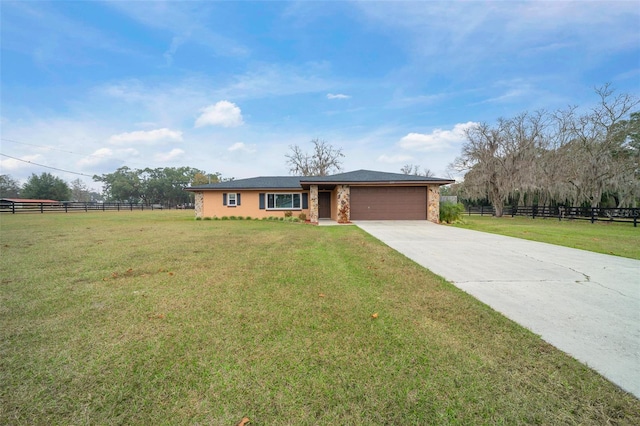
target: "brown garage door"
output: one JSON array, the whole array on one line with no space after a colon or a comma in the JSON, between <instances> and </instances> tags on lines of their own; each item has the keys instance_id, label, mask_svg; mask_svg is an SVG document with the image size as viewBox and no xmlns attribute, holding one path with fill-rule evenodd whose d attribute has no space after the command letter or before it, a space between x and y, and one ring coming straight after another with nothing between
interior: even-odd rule
<instances>
[{"instance_id":1,"label":"brown garage door","mask_svg":"<svg viewBox=\"0 0 640 426\"><path fill-rule=\"evenodd\" d=\"M352 187L350 188L351 220L425 220L427 216L427 192L425 187Z\"/></svg>"}]
</instances>

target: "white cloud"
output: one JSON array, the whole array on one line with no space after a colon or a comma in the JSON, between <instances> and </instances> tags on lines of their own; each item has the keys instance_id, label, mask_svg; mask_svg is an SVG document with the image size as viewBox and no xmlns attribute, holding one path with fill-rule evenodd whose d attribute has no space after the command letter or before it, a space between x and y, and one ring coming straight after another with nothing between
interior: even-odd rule
<instances>
[{"instance_id":1,"label":"white cloud","mask_svg":"<svg viewBox=\"0 0 640 426\"><path fill-rule=\"evenodd\" d=\"M167 128L162 128L160 129L145 131L139 131L127 132L111 136L109 140L111 144L117 145L134 143L138 143L151 145L169 140L181 141L183 140L181 131L173 131Z\"/></svg>"},{"instance_id":2,"label":"white cloud","mask_svg":"<svg viewBox=\"0 0 640 426\"><path fill-rule=\"evenodd\" d=\"M240 108L233 103L225 100L223 100L202 109L201 110L202 114L198 118L195 123L195 127L201 127L209 125L228 127L237 127L244 124Z\"/></svg>"},{"instance_id":3,"label":"white cloud","mask_svg":"<svg viewBox=\"0 0 640 426\"><path fill-rule=\"evenodd\" d=\"M409 133L400 140L398 144L401 148L414 151L422 151L426 152L435 151L442 151L465 140L465 130L477 124L473 122L455 124L454 129L448 130L436 129L432 132L428 134L414 133Z\"/></svg>"},{"instance_id":4,"label":"white cloud","mask_svg":"<svg viewBox=\"0 0 640 426\"><path fill-rule=\"evenodd\" d=\"M256 152L254 146L248 146L245 144L241 142L237 142L228 148L228 151L232 152L236 151L240 151L248 153L252 153Z\"/></svg>"},{"instance_id":5,"label":"white cloud","mask_svg":"<svg viewBox=\"0 0 640 426\"><path fill-rule=\"evenodd\" d=\"M326 95L328 100L329 98L330 100L335 99L348 99L352 97L350 95L340 94L335 94L329 93Z\"/></svg>"},{"instance_id":6,"label":"white cloud","mask_svg":"<svg viewBox=\"0 0 640 426\"><path fill-rule=\"evenodd\" d=\"M100 148L92 153L91 155L86 157L79 160L77 164L80 166L93 166L99 164L108 160L112 157L113 151L109 148Z\"/></svg>"},{"instance_id":7,"label":"white cloud","mask_svg":"<svg viewBox=\"0 0 640 426\"><path fill-rule=\"evenodd\" d=\"M177 148L173 148L170 152L166 153L159 153L154 156L155 160L163 162L166 162L177 159L181 157L185 154L184 150Z\"/></svg>"},{"instance_id":8,"label":"white cloud","mask_svg":"<svg viewBox=\"0 0 640 426\"><path fill-rule=\"evenodd\" d=\"M404 162L412 160L413 158L412 156L399 154L393 155L389 155L383 154L378 157L377 161L379 162L386 163L392 163L390 164Z\"/></svg>"}]
</instances>

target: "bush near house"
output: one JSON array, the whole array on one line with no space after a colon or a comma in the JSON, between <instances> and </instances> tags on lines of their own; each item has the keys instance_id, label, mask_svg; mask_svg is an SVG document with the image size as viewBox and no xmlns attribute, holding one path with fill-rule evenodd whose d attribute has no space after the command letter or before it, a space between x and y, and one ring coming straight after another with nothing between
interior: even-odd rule
<instances>
[{"instance_id":1,"label":"bush near house","mask_svg":"<svg viewBox=\"0 0 640 426\"><path fill-rule=\"evenodd\" d=\"M455 203L445 202L440 204L440 211L439 218L441 223L454 223L462 220L462 216L464 212L464 205L460 203Z\"/></svg>"}]
</instances>

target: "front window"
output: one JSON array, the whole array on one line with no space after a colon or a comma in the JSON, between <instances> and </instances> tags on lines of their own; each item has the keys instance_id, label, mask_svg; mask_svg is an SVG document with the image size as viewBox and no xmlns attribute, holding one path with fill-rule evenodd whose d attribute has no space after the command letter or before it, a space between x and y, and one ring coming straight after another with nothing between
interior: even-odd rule
<instances>
[{"instance_id":1,"label":"front window","mask_svg":"<svg viewBox=\"0 0 640 426\"><path fill-rule=\"evenodd\" d=\"M228 196L228 206L237 206L237 194L235 193L229 193Z\"/></svg>"},{"instance_id":2,"label":"front window","mask_svg":"<svg viewBox=\"0 0 640 426\"><path fill-rule=\"evenodd\" d=\"M277 210L280 209L301 209L301 194L295 193L275 193L273 194L267 194L267 209Z\"/></svg>"}]
</instances>

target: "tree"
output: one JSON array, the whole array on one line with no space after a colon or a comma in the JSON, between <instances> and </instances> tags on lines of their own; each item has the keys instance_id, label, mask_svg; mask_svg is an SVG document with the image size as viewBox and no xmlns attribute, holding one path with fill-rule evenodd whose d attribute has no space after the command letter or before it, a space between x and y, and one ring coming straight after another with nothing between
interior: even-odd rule
<instances>
[{"instance_id":1,"label":"tree","mask_svg":"<svg viewBox=\"0 0 640 426\"><path fill-rule=\"evenodd\" d=\"M194 186L216 183L221 181L221 173L207 174L203 172L197 172L194 176L190 184Z\"/></svg>"},{"instance_id":2,"label":"tree","mask_svg":"<svg viewBox=\"0 0 640 426\"><path fill-rule=\"evenodd\" d=\"M335 148L324 140L316 139L311 141L314 146L313 153L304 153L300 147L296 145L290 146L291 153L285 155L292 174L306 176L325 176L329 174L334 170L339 171L343 168L340 158L344 156L341 148Z\"/></svg>"},{"instance_id":3,"label":"tree","mask_svg":"<svg viewBox=\"0 0 640 426\"><path fill-rule=\"evenodd\" d=\"M524 113L512 118L500 118L495 125L483 123L467 129L465 142L461 153L452 166L454 170L466 172L459 194L463 198L470 201L487 199L494 206L497 216L502 215L505 203L539 205L599 206L603 203L620 207L636 206L640 198L640 111L633 111L640 103L636 97L626 94L616 94L607 84L595 90L599 101L591 108L583 112L575 105L551 114L544 112ZM407 165L406 170L414 170L415 166Z\"/></svg>"},{"instance_id":4,"label":"tree","mask_svg":"<svg viewBox=\"0 0 640 426\"><path fill-rule=\"evenodd\" d=\"M25 198L38 199L48 199L60 201L69 200L71 196L71 191L68 185L65 181L46 172L44 172L39 176L32 174L23 187L21 195Z\"/></svg>"},{"instance_id":5,"label":"tree","mask_svg":"<svg viewBox=\"0 0 640 426\"><path fill-rule=\"evenodd\" d=\"M464 198L476 200L487 198L493 206L497 217L502 216L505 203L511 197L519 196L519 193L537 189L538 187L536 168L537 158L541 148L545 146L547 139L545 133L548 123L548 116L543 112L537 112L532 114L524 113L510 119L500 118L494 127L484 123L478 124L465 130L466 141L463 146L461 156L457 158L453 166L457 171L466 171L463 189Z\"/></svg>"},{"instance_id":6,"label":"tree","mask_svg":"<svg viewBox=\"0 0 640 426\"><path fill-rule=\"evenodd\" d=\"M0 175L0 198L19 198L21 189L19 183L8 175Z\"/></svg>"},{"instance_id":7,"label":"tree","mask_svg":"<svg viewBox=\"0 0 640 426\"><path fill-rule=\"evenodd\" d=\"M408 175L412 175L428 177L433 177L434 173L429 169L425 168L423 172L420 171L421 167L418 165L408 164L406 164L400 169L403 174Z\"/></svg>"},{"instance_id":8,"label":"tree","mask_svg":"<svg viewBox=\"0 0 640 426\"><path fill-rule=\"evenodd\" d=\"M108 202L109 201L138 202L141 197L141 185L139 175L137 171L133 170L126 166L124 166L117 169L114 173L104 174L100 176L96 175L92 176L94 181L103 183L103 191Z\"/></svg>"},{"instance_id":9,"label":"tree","mask_svg":"<svg viewBox=\"0 0 640 426\"><path fill-rule=\"evenodd\" d=\"M184 191L185 186L212 183L222 180L219 173L208 174L201 170L189 167L180 167L176 168L170 167L160 168L130 169L126 167L122 167L111 173L92 177L96 181L102 182L105 196L110 201L142 202L148 205L153 204L160 204L171 206L193 202L194 193Z\"/></svg>"},{"instance_id":10,"label":"tree","mask_svg":"<svg viewBox=\"0 0 640 426\"><path fill-rule=\"evenodd\" d=\"M90 190L84 182L78 178L71 182L71 200L78 202L87 202L91 200Z\"/></svg>"},{"instance_id":11,"label":"tree","mask_svg":"<svg viewBox=\"0 0 640 426\"><path fill-rule=\"evenodd\" d=\"M635 146L639 124L638 112L630 112L640 101L629 94L615 94L608 84L595 90L599 98L598 103L588 112L578 115L576 107L557 113L558 127L561 132L560 143L556 151L556 163L564 172L564 178L559 181L556 196L567 198L578 204L584 203L596 208L608 193L618 198L618 206L631 205L640 195L640 189L638 171L639 158L638 150Z\"/></svg>"}]
</instances>

